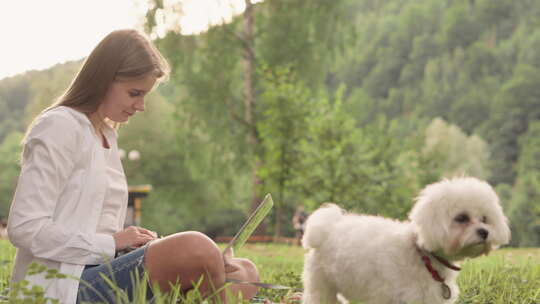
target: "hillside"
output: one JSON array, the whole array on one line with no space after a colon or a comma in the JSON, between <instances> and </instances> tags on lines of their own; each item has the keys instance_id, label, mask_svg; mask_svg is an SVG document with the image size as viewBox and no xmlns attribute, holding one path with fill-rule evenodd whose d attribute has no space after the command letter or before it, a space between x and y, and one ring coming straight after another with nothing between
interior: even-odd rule
<instances>
[{"instance_id":1,"label":"hillside","mask_svg":"<svg viewBox=\"0 0 540 304\"><path fill-rule=\"evenodd\" d=\"M296 205L301 203L312 209L326 201L335 201L351 209L405 219L413 198L422 186L445 176L467 174L487 179L496 186L513 227L513 245L540 245L540 208L536 203L540 197L540 74L540 2L531 0L405 0L365 1L339 0L288 1L274 0L257 4L254 11L253 37L245 36L242 16L197 36L183 36L172 30L156 43L174 68L170 81L151 96L147 112L122 128L120 144L127 149L138 149L145 158L140 164L125 163L130 183L152 183L156 191L146 200L149 207L144 220L156 230L168 232L184 229L196 229L216 234L223 230L234 231L234 224L245 215L254 197L270 191L279 203L268 225L268 233L293 234L289 219ZM6 213L16 174L17 143L25 126L37 112L63 92L80 64L75 62L38 72L33 72L0 81L0 150L1 212ZM251 122L245 119L246 60L253 65L251 89L254 96Z\"/></svg>"}]
</instances>

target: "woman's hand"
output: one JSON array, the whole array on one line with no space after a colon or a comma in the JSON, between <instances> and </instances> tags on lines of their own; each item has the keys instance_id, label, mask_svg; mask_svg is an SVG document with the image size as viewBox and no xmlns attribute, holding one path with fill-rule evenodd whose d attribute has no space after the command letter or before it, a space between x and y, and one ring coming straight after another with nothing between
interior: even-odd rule
<instances>
[{"instance_id":1,"label":"woman's hand","mask_svg":"<svg viewBox=\"0 0 540 304\"><path fill-rule=\"evenodd\" d=\"M116 251L123 250L130 247L139 247L157 238L157 234L156 233L141 227L131 226L122 231L118 232L113 235L115 241Z\"/></svg>"}]
</instances>

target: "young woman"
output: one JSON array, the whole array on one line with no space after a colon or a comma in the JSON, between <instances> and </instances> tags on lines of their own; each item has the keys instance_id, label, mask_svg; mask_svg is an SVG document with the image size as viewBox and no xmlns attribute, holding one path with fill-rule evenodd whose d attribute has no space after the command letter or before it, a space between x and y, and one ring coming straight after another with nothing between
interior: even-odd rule
<instances>
[{"instance_id":1,"label":"young woman","mask_svg":"<svg viewBox=\"0 0 540 304\"><path fill-rule=\"evenodd\" d=\"M22 165L8 220L8 237L17 249L11 281L28 280L31 284L43 287L47 297L59 299L61 303L99 302L114 303L115 297L103 276L107 277L132 296L133 284L131 275L147 273L151 283L167 293L174 284L180 284L182 290L187 291L202 278L199 290L208 297L224 286L226 277L248 281L259 280L255 264L245 259L224 258L215 243L203 234L196 232L184 232L157 239L155 233L141 227L123 227L128 197L126 180L119 157L117 143L117 126L145 108L144 99L157 83L168 76L168 65L159 52L145 35L135 30L119 30L111 33L103 39L91 53L70 86L58 102L41 113L30 126L23 141ZM69 276L65 278L46 279L46 274L27 275L27 268L33 262L37 262ZM232 292L241 292L246 299L252 297L258 290L248 285L230 286ZM118 252L128 248L138 248L127 254L117 257ZM226 302L225 291L221 290L215 298Z\"/></svg>"}]
</instances>

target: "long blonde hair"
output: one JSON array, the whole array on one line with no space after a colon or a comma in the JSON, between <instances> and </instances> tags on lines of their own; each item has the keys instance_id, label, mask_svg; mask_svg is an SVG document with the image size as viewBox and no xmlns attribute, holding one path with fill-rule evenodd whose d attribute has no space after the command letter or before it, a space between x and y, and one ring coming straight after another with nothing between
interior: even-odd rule
<instances>
[{"instance_id":1,"label":"long blonde hair","mask_svg":"<svg viewBox=\"0 0 540 304\"><path fill-rule=\"evenodd\" d=\"M168 63L146 35L136 30L130 29L112 31L97 45L84 62L80 70L66 91L54 104L47 108L44 112L59 106L68 106L89 116L96 111L104 98L109 87L114 81L136 79L152 75L160 82L166 80L169 74L169 67ZM33 122L28 129L32 128Z\"/></svg>"}]
</instances>

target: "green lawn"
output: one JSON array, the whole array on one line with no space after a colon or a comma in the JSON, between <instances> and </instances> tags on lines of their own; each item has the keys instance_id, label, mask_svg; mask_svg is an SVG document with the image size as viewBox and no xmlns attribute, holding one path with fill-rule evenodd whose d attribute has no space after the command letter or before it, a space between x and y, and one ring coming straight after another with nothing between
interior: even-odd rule
<instances>
[{"instance_id":1,"label":"green lawn","mask_svg":"<svg viewBox=\"0 0 540 304\"><path fill-rule=\"evenodd\" d=\"M491 255L466 262L459 277L459 283L461 290L461 296L457 303L462 304L507 304L511 303L520 304L540 304L540 249L502 249L492 253ZM285 285L295 288L301 288L301 276L304 251L301 247L275 244L247 244L236 255L249 258L259 266L262 282ZM4 261L0 267L0 289L6 287L14 251L7 241L0 240L0 260ZM285 295L288 291L270 290L261 290L260 295L277 301ZM200 303L196 295L192 295L185 300L189 303ZM169 299L162 297L158 303L168 303Z\"/></svg>"}]
</instances>

